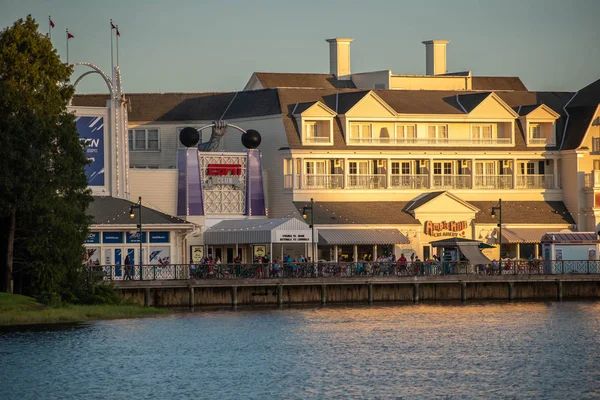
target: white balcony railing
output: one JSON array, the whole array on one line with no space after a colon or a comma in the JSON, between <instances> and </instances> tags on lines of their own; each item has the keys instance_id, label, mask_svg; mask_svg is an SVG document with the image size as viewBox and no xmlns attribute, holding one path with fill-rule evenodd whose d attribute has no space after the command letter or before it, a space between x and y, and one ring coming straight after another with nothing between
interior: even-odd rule
<instances>
[{"instance_id":1,"label":"white balcony railing","mask_svg":"<svg viewBox=\"0 0 600 400\"><path fill-rule=\"evenodd\" d=\"M512 183L513 175L475 175L475 188L498 189L512 189Z\"/></svg>"},{"instance_id":2,"label":"white balcony railing","mask_svg":"<svg viewBox=\"0 0 600 400\"><path fill-rule=\"evenodd\" d=\"M362 144L385 145L429 145L433 144L454 145L508 145L512 144L512 138L473 138L463 139L441 138L348 138L348 144Z\"/></svg>"},{"instance_id":3,"label":"white balcony railing","mask_svg":"<svg viewBox=\"0 0 600 400\"><path fill-rule=\"evenodd\" d=\"M470 188L471 184L471 175L435 175L434 173L433 177L432 188L440 188L461 189L465 189Z\"/></svg>"},{"instance_id":4,"label":"white balcony railing","mask_svg":"<svg viewBox=\"0 0 600 400\"><path fill-rule=\"evenodd\" d=\"M347 187L355 189L381 189L385 188L386 184L386 175L381 174L373 175L349 174L347 177Z\"/></svg>"},{"instance_id":5,"label":"white balcony railing","mask_svg":"<svg viewBox=\"0 0 600 400\"><path fill-rule=\"evenodd\" d=\"M549 189L554 188L554 176L549 174L543 175L535 175L517 175L517 179L516 188L523 189Z\"/></svg>"},{"instance_id":6,"label":"white balcony railing","mask_svg":"<svg viewBox=\"0 0 600 400\"><path fill-rule=\"evenodd\" d=\"M584 187L587 188L600 188L600 170L595 170L591 173L583 175L585 179L585 183Z\"/></svg>"},{"instance_id":7,"label":"white balcony railing","mask_svg":"<svg viewBox=\"0 0 600 400\"><path fill-rule=\"evenodd\" d=\"M304 176L303 188L312 188L335 189L341 189L343 186L343 174L326 174L324 175L310 174Z\"/></svg>"},{"instance_id":8,"label":"white balcony railing","mask_svg":"<svg viewBox=\"0 0 600 400\"><path fill-rule=\"evenodd\" d=\"M330 143L330 137L328 136L317 136L315 137L306 137L305 139L305 143L308 144L319 144Z\"/></svg>"},{"instance_id":9,"label":"white balcony railing","mask_svg":"<svg viewBox=\"0 0 600 400\"><path fill-rule=\"evenodd\" d=\"M549 139L544 137L545 138L529 138L528 141L530 145L555 145Z\"/></svg>"},{"instance_id":10,"label":"white balcony railing","mask_svg":"<svg viewBox=\"0 0 600 400\"><path fill-rule=\"evenodd\" d=\"M392 174L390 178L390 188L423 189L428 187L428 175L424 174L414 175L406 175Z\"/></svg>"}]
</instances>

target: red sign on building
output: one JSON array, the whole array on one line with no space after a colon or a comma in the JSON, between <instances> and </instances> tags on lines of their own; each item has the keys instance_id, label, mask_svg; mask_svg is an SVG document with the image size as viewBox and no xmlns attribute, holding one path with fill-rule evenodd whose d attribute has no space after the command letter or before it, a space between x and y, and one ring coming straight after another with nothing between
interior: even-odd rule
<instances>
[{"instance_id":1,"label":"red sign on building","mask_svg":"<svg viewBox=\"0 0 600 400\"><path fill-rule=\"evenodd\" d=\"M207 164L207 176L220 176L233 175L238 176L242 174L242 164Z\"/></svg>"}]
</instances>

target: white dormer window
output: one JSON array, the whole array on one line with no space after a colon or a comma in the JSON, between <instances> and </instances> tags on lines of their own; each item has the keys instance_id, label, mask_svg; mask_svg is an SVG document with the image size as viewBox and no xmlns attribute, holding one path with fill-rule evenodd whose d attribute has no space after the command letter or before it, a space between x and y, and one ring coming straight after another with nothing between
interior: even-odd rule
<instances>
[{"instance_id":1,"label":"white dormer window","mask_svg":"<svg viewBox=\"0 0 600 400\"><path fill-rule=\"evenodd\" d=\"M313 139L318 136L318 132L317 123L315 122L308 122L304 124L306 125L305 126L306 137L310 142L312 138Z\"/></svg>"},{"instance_id":2,"label":"white dormer window","mask_svg":"<svg viewBox=\"0 0 600 400\"><path fill-rule=\"evenodd\" d=\"M351 126L350 139L350 143L360 144L367 143L372 143L372 135L371 124L365 123L352 123Z\"/></svg>"},{"instance_id":3,"label":"white dormer window","mask_svg":"<svg viewBox=\"0 0 600 400\"><path fill-rule=\"evenodd\" d=\"M492 142L492 125L473 125L472 128L472 134L473 142L476 143L488 144Z\"/></svg>"},{"instance_id":4,"label":"white dormer window","mask_svg":"<svg viewBox=\"0 0 600 400\"><path fill-rule=\"evenodd\" d=\"M303 126L303 143L309 145L328 145L332 144L332 139L331 120L310 120L308 121L304 121Z\"/></svg>"},{"instance_id":5,"label":"white dormer window","mask_svg":"<svg viewBox=\"0 0 600 400\"><path fill-rule=\"evenodd\" d=\"M448 132L447 125L428 125L428 138L430 143L448 143Z\"/></svg>"}]
</instances>

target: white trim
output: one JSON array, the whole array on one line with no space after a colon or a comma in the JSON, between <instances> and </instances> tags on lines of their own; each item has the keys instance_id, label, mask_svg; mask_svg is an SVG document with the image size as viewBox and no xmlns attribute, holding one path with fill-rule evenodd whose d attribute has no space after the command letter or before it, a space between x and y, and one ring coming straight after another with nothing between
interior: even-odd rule
<instances>
[{"instance_id":1,"label":"white trim","mask_svg":"<svg viewBox=\"0 0 600 400\"><path fill-rule=\"evenodd\" d=\"M135 128L128 128L127 133L127 147L130 152L137 152L135 153L144 152L161 152L161 131L159 127L137 127ZM149 142L148 133L149 130L156 130L157 134L158 148L154 149L153 147L152 149L148 147ZM136 148L136 131L144 131L145 148ZM129 136L130 133L132 133L132 148L130 148L129 143L130 145Z\"/></svg>"},{"instance_id":2,"label":"white trim","mask_svg":"<svg viewBox=\"0 0 600 400\"><path fill-rule=\"evenodd\" d=\"M577 95L579 91L577 91L569 101L563 107L564 112L567 116L565 123L562 140L561 139L561 144L558 150L562 150L564 143L565 138L566 136L566 132L568 125L570 117L570 116L566 109L570 103Z\"/></svg>"},{"instance_id":3,"label":"white trim","mask_svg":"<svg viewBox=\"0 0 600 400\"><path fill-rule=\"evenodd\" d=\"M465 114L469 114L468 113L461 103L460 102L459 98L459 94L456 95L456 100L459 105Z\"/></svg>"}]
</instances>

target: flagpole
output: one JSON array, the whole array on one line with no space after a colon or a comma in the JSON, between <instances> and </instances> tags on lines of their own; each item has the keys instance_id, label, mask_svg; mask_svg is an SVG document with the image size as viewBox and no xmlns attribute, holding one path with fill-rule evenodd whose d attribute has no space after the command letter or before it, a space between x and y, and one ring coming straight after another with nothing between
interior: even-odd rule
<instances>
[{"instance_id":1,"label":"flagpole","mask_svg":"<svg viewBox=\"0 0 600 400\"><path fill-rule=\"evenodd\" d=\"M111 29L110 27L111 39L111 75L112 77L114 67L114 63L113 48L113 38L112 34L113 30L113 23L112 19L110 19Z\"/></svg>"},{"instance_id":2,"label":"flagpole","mask_svg":"<svg viewBox=\"0 0 600 400\"><path fill-rule=\"evenodd\" d=\"M49 39L51 39L51 16L49 16L48 21L49 26L48 33Z\"/></svg>"},{"instance_id":3,"label":"flagpole","mask_svg":"<svg viewBox=\"0 0 600 400\"><path fill-rule=\"evenodd\" d=\"M66 47L67 53L66 51L67 57L67 64L69 64L69 39L68 34L69 36L68 29L66 29Z\"/></svg>"},{"instance_id":4,"label":"flagpole","mask_svg":"<svg viewBox=\"0 0 600 400\"><path fill-rule=\"evenodd\" d=\"M116 56L117 66L119 66L119 38L120 34L119 33L119 28L117 24L116 27L116 52L117 58Z\"/></svg>"}]
</instances>

